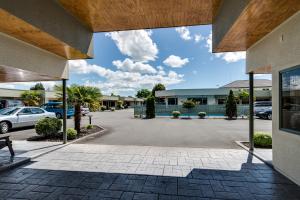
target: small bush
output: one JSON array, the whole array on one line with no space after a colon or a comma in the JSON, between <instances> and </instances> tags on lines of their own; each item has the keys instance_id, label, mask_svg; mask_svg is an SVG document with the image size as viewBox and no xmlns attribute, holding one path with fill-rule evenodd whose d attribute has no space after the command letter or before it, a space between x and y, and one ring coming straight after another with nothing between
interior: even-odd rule
<instances>
[{"instance_id":1,"label":"small bush","mask_svg":"<svg viewBox=\"0 0 300 200\"><path fill-rule=\"evenodd\" d=\"M93 127L94 126L90 124L86 126L86 129L92 129Z\"/></svg>"},{"instance_id":2,"label":"small bush","mask_svg":"<svg viewBox=\"0 0 300 200\"><path fill-rule=\"evenodd\" d=\"M191 109L195 107L195 105L194 101L190 100L185 100L187 101L184 101L182 105L184 107L182 108Z\"/></svg>"},{"instance_id":3,"label":"small bush","mask_svg":"<svg viewBox=\"0 0 300 200\"><path fill-rule=\"evenodd\" d=\"M206 112L199 112L198 115L200 119L204 119L206 115Z\"/></svg>"},{"instance_id":4,"label":"small bush","mask_svg":"<svg viewBox=\"0 0 300 200\"><path fill-rule=\"evenodd\" d=\"M272 147L272 139L271 135L268 134L263 132L256 132L254 135L254 145L255 147L270 148Z\"/></svg>"},{"instance_id":5,"label":"small bush","mask_svg":"<svg viewBox=\"0 0 300 200\"><path fill-rule=\"evenodd\" d=\"M115 108L112 107L111 109L110 107L110 111L113 111L111 112L115 111Z\"/></svg>"},{"instance_id":6,"label":"small bush","mask_svg":"<svg viewBox=\"0 0 300 200\"><path fill-rule=\"evenodd\" d=\"M67 131L67 138L71 140L76 138L77 135L77 131L76 130L72 128L68 128Z\"/></svg>"},{"instance_id":7,"label":"small bush","mask_svg":"<svg viewBox=\"0 0 300 200\"><path fill-rule=\"evenodd\" d=\"M61 120L60 120L56 118L46 118L39 120L35 126L35 130L38 135L41 135L45 137L56 137L61 129L62 128L62 124Z\"/></svg>"},{"instance_id":8,"label":"small bush","mask_svg":"<svg viewBox=\"0 0 300 200\"><path fill-rule=\"evenodd\" d=\"M101 106L100 110L101 108L101 111L105 111L106 109L106 107L105 106Z\"/></svg>"},{"instance_id":9,"label":"small bush","mask_svg":"<svg viewBox=\"0 0 300 200\"><path fill-rule=\"evenodd\" d=\"M174 111L172 112L173 118L177 118L175 119L179 118L180 114L181 115L180 111Z\"/></svg>"}]
</instances>

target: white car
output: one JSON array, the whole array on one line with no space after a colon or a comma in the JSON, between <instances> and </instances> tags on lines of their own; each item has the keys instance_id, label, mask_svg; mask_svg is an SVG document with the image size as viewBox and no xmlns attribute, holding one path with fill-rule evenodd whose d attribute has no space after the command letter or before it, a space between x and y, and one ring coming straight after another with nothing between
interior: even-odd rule
<instances>
[{"instance_id":1,"label":"white car","mask_svg":"<svg viewBox=\"0 0 300 200\"><path fill-rule=\"evenodd\" d=\"M56 118L55 113L49 112L41 108L37 107L10 107L12 108L8 108L2 109L0 111L0 134L2 133L3 134L9 131L9 129L22 127L33 126L35 125L37 121L43 118Z\"/></svg>"},{"instance_id":2,"label":"white car","mask_svg":"<svg viewBox=\"0 0 300 200\"><path fill-rule=\"evenodd\" d=\"M85 107L81 106L81 113L83 116L87 115L90 111L88 107Z\"/></svg>"}]
</instances>

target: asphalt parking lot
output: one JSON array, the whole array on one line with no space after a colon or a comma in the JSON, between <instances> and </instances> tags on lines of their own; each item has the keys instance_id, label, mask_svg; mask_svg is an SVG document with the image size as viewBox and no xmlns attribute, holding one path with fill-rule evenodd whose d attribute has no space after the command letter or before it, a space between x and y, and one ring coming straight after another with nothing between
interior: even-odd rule
<instances>
[{"instance_id":1,"label":"asphalt parking lot","mask_svg":"<svg viewBox=\"0 0 300 200\"><path fill-rule=\"evenodd\" d=\"M230 121L222 119L207 119L203 120L197 119L188 120L165 118L157 118L148 120L142 119L137 119L133 118L133 110L131 109L112 112L111 111L90 113L93 115L92 120L92 124L99 125L105 128L105 134L100 137L92 137L80 142L86 144L128 145L149 146L178 147L192 147L215 148L238 148L234 141L239 140L248 140L248 120L236 120ZM36 135L36 134L33 127L14 130L9 133L13 141L14 140L25 140L29 137ZM255 119L255 130L260 131L271 132L271 121L267 120L263 120ZM67 127L73 127L74 125L73 118L67 120ZM88 116L82 118L82 126L87 125L88 123Z\"/></svg>"},{"instance_id":2,"label":"asphalt parking lot","mask_svg":"<svg viewBox=\"0 0 300 200\"><path fill-rule=\"evenodd\" d=\"M116 145L128 145L151 146L174 147L191 147L214 148L239 148L235 143L236 140L248 140L248 120L234 120L230 121L223 119L195 119L189 120L165 118L157 118L148 120L142 119L137 119L133 118L133 110L122 110L120 111L95 113L93 117L93 123L103 126L106 130L104 136L91 138L79 143ZM272 122L268 120L255 119L255 131L263 131L271 133L272 127Z\"/></svg>"}]
</instances>

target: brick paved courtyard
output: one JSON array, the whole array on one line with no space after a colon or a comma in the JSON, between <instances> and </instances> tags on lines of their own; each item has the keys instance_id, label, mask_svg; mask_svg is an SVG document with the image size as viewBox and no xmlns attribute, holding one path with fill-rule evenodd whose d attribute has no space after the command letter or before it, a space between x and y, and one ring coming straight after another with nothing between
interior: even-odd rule
<instances>
[{"instance_id":1,"label":"brick paved courtyard","mask_svg":"<svg viewBox=\"0 0 300 200\"><path fill-rule=\"evenodd\" d=\"M284 177L244 151L239 149L217 149L165 147L135 146L73 144L37 158L28 165L9 171L0 174L0 199L290 199L300 199L300 188Z\"/></svg>"}]
</instances>

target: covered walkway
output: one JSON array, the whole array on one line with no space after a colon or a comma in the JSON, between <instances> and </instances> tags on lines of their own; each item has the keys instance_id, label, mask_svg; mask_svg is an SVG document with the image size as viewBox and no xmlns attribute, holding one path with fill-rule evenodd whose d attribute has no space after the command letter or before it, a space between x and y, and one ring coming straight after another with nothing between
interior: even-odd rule
<instances>
[{"instance_id":1,"label":"covered walkway","mask_svg":"<svg viewBox=\"0 0 300 200\"><path fill-rule=\"evenodd\" d=\"M5 199L17 198L26 199L133 199L137 200L144 199L161 199L165 200L174 199L252 199L283 199L296 200L300 198L300 191L299 187L243 150L206 149L196 148L181 148L138 146L95 145L72 144L68 146L38 158L29 165L1 174L0 181L0 198Z\"/></svg>"}]
</instances>

